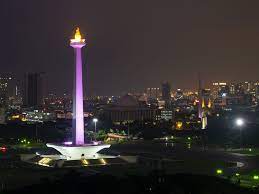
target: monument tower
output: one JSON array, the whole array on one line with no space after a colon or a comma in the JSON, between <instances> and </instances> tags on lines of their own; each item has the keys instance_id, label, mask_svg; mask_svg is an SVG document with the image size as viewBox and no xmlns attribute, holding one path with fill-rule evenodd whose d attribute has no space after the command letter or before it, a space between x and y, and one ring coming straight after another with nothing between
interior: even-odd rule
<instances>
[{"instance_id":1,"label":"monument tower","mask_svg":"<svg viewBox=\"0 0 259 194\"><path fill-rule=\"evenodd\" d=\"M73 103L73 144L78 145L83 145L84 143L84 122L83 101L83 87L82 66L82 62L81 49L86 45L85 43L85 39L82 39L79 28L77 28L73 39L70 40L70 46L74 48L75 58L74 79Z\"/></svg>"},{"instance_id":2,"label":"monument tower","mask_svg":"<svg viewBox=\"0 0 259 194\"><path fill-rule=\"evenodd\" d=\"M105 148L109 148L111 146L107 144L102 144L102 142L94 142L96 141L85 143L84 138L84 123L83 100L83 86L82 63L82 59L81 50L86 44L84 39L82 39L79 28L77 28L73 39L70 39L70 44L74 49L75 57L74 80L73 103L73 126L72 130L73 140L72 142L54 143L47 143L47 146L55 149L61 153L60 157L61 159L70 160L94 159L98 158L97 152Z\"/></svg>"}]
</instances>

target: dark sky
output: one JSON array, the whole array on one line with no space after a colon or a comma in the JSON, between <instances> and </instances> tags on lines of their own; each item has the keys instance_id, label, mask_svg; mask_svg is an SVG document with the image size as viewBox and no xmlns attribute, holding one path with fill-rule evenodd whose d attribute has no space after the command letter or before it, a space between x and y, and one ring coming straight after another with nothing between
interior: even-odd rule
<instances>
[{"instance_id":1,"label":"dark sky","mask_svg":"<svg viewBox=\"0 0 259 194\"><path fill-rule=\"evenodd\" d=\"M88 49L84 49L84 54L87 58L86 70L84 71L87 82L87 94L114 95L133 90L140 90L147 87L154 87L159 86L161 82L167 80L171 83L173 88L195 88L197 81L197 72L200 72L206 83L215 80L237 81L250 80L257 80L259 72L259 0L253 0L115 0L1 0L0 11L1 29L0 33L2 45L0 49L0 66L1 72L13 72L19 76L28 71L45 71L48 78L48 90L60 93L64 91L71 91L73 75L73 50L69 46L69 40L75 27L80 26L82 33L87 34Z\"/></svg>"}]
</instances>

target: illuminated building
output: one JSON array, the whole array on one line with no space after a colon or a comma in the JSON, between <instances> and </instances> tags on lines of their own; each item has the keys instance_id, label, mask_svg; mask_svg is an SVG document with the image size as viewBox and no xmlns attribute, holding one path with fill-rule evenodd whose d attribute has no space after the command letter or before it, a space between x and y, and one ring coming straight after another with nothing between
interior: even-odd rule
<instances>
[{"instance_id":1,"label":"illuminated building","mask_svg":"<svg viewBox=\"0 0 259 194\"><path fill-rule=\"evenodd\" d=\"M129 122L147 120L154 120L156 117L157 111L155 108L151 108L144 104L139 102L134 96L128 94L124 96L123 96L119 99L117 103L113 104L110 104L105 107L104 108L104 117L109 120L110 120L115 123L125 122Z\"/></svg>"},{"instance_id":2,"label":"illuminated building","mask_svg":"<svg viewBox=\"0 0 259 194\"><path fill-rule=\"evenodd\" d=\"M212 108L212 103L210 97L209 99L207 107L209 108Z\"/></svg>"},{"instance_id":3,"label":"illuminated building","mask_svg":"<svg viewBox=\"0 0 259 194\"><path fill-rule=\"evenodd\" d=\"M202 108L205 108L206 107L204 98L202 98Z\"/></svg>"},{"instance_id":4,"label":"illuminated building","mask_svg":"<svg viewBox=\"0 0 259 194\"><path fill-rule=\"evenodd\" d=\"M233 83L231 83L229 87L229 90L231 95L235 95L235 84Z\"/></svg>"},{"instance_id":5,"label":"illuminated building","mask_svg":"<svg viewBox=\"0 0 259 194\"><path fill-rule=\"evenodd\" d=\"M183 91L181 89L177 89L175 96L175 99L178 100L183 98Z\"/></svg>"},{"instance_id":6,"label":"illuminated building","mask_svg":"<svg viewBox=\"0 0 259 194\"><path fill-rule=\"evenodd\" d=\"M250 93L252 91L253 87L253 83L249 81L245 81L247 82L244 82L244 86L243 86L245 93Z\"/></svg>"},{"instance_id":7,"label":"illuminated building","mask_svg":"<svg viewBox=\"0 0 259 194\"><path fill-rule=\"evenodd\" d=\"M259 82L257 82L253 85L255 85L255 95L258 101L259 97Z\"/></svg>"},{"instance_id":8,"label":"illuminated building","mask_svg":"<svg viewBox=\"0 0 259 194\"><path fill-rule=\"evenodd\" d=\"M206 129L207 125L207 114L205 102L205 98L207 98L210 94L210 90L202 89L201 81L200 76L198 82L199 80L198 93L199 102L198 105L198 117L200 120L202 124L201 128L204 129Z\"/></svg>"},{"instance_id":9,"label":"illuminated building","mask_svg":"<svg viewBox=\"0 0 259 194\"><path fill-rule=\"evenodd\" d=\"M211 93L210 89L202 89L201 94L202 105L201 106L202 111L201 115L202 113L201 121L202 125L202 129L206 129L207 125L207 115L209 111L209 110L212 106L211 97Z\"/></svg>"},{"instance_id":10,"label":"illuminated building","mask_svg":"<svg viewBox=\"0 0 259 194\"><path fill-rule=\"evenodd\" d=\"M161 110L161 119L167 121L171 121L173 118L173 111L171 110Z\"/></svg>"},{"instance_id":11,"label":"illuminated building","mask_svg":"<svg viewBox=\"0 0 259 194\"><path fill-rule=\"evenodd\" d=\"M72 129L73 141L70 143L56 144L48 143L47 146L55 149L61 153L61 157L67 160L81 160L91 158L97 158L98 155L97 152L105 148L109 148L111 145L105 145L98 142L93 142L85 143L84 136L84 123L83 100L83 91L82 62L81 49L86 45L85 40L81 38L80 30L77 27L74 38L70 40L70 46L74 48L75 58L74 86L73 103L73 122Z\"/></svg>"},{"instance_id":12,"label":"illuminated building","mask_svg":"<svg viewBox=\"0 0 259 194\"><path fill-rule=\"evenodd\" d=\"M166 103L167 102L171 100L171 87L169 83L170 82L165 82L163 83L162 84L162 90L161 88L162 92L162 101L163 99Z\"/></svg>"},{"instance_id":13,"label":"illuminated building","mask_svg":"<svg viewBox=\"0 0 259 194\"><path fill-rule=\"evenodd\" d=\"M42 122L51 121L55 121L56 117L54 113L46 112L38 110L34 110L32 111L27 111L23 112L23 114L21 115L23 115L22 119L24 119L21 121L32 122Z\"/></svg>"},{"instance_id":14,"label":"illuminated building","mask_svg":"<svg viewBox=\"0 0 259 194\"><path fill-rule=\"evenodd\" d=\"M216 98L225 94L228 95L229 93L229 87L226 82L215 82L211 85L213 85L212 91L212 95L215 100Z\"/></svg>"},{"instance_id":15,"label":"illuminated building","mask_svg":"<svg viewBox=\"0 0 259 194\"><path fill-rule=\"evenodd\" d=\"M147 88L146 93L147 93L147 97L153 99L158 99L158 98L160 94L160 89L158 88Z\"/></svg>"},{"instance_id":16,"label":"illuminated building","mask_svg":"<svg viewBox=\"0 0 259 194\"><path fill-rule=\"evenodd\" d=\"M202 123L201 121L202 125L202 129L206 129L207 127L207 116L203 116L202 119Z\"/></svg>"},{"instance_id":17,"label":"illuminated building","mask_svg":"<svg viewBox=\"0 0 259 194\"><path fill-rule=\"evenodd\" d=\"M209 89L202 89L201 93L202 101L202 108L209 108L209 103L211 108L211 90Z\"/></svg>"},{"instance_id":18,"label":"illuminated building","mask_svg":"<svg viewBox=\"0 0 259 194\"><path fill-rule=\"evenodd\" d=\"M1 75L0 78L0 104L2 107L6 107L8 104L8 98L10 94L10 83L13 78L9 75Z\"/></svg>"},{"instance_id":19,"label":"illuminated building","mask_svg":"<svg viewBox=\"0 0 259 194\"><path fill-rule=\"evenodd\" d=\"M235 84L235 95L240 96L244 95L245 93L244 85L242 83L239 83Z\"/></svg>"},{"instance_id":20,"label":"illuminated building","mask_svg":"<svg viewBox=\"0 0 259 194\"><path fill-rule=\"evenodd\" d=\"M42 106L43 102L43 79L44 73L28 73L25 75L24 86L24 94L23 98L24 104L26 107L38 107Z\"/></svg>"}]
</instances>

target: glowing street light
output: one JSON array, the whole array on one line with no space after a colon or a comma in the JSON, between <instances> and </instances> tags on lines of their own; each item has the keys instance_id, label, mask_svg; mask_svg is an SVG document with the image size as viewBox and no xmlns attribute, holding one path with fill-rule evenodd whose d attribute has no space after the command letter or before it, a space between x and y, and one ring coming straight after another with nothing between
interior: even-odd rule
<instances>
[{"instance_id":1,"label":"glowing street light","mask_svg":"<svg viewBox=\"0 0 259 194\"><path fill-rule=\"evenodd\" d=\"M216 172L218 174L223 174L223 170L221 169L217 169Z\"/></svg>"},{"instance_id":2,"label":"glowing street light","mask_svg":"<svg viewBox=\"0 0 259 194\"><path fill-rule=\"evenodd\" d=\"M99 119L95 118L93 120L94 123L98 122L98 120Z\"/></svg>"},{"instance_id":3,"label":"glowing street light","mask_svg":"<svg viewBox=\"0 0 259 194\"><path fill-rule=\"evenodd\" d=\"M98 119L96 118L94 118L93 121L95 125L95 141L96 139L96 125L98 121Z\"/></svg>"},{"instance_id":4,"label":"glowing street light","mask_svg":"<svg viewBox=\"0 0 259 194\"><path fill-rule=\"evenodd\" d=\"M245 123L243 119L241 118L237 118L235 122L238 127L242 127L244 124Z\"/></svg>"},{"instance_id":5,"label":"glowing street light","mask_svg":"<svg viewBox=\"0 0 259 194\"><path fill-rule=\"evenodd\" d=\"M242 146L242 138L243 140L242 135L242 128L245 124L245 122L243 118L237 118L235 121L235 125L239 128L240 132L240 149Z\"/></svg>"}]
</instances>

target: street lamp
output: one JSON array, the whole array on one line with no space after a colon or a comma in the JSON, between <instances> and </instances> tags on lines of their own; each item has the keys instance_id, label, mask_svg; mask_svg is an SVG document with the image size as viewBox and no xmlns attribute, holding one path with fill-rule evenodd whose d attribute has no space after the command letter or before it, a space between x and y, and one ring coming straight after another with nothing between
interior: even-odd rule
<instances>
[{"instance_id":1,"label":"street lamp","mask_svg":"<svg viewBox=\"0 0 259 194\"><path fill-rule=\"evenodd\" d=\"M240 132L240 148L242 148L242 127L244 126L245 122L243 118L237 118L235 121L236 126L239 128Z\"/></svg>"},{"instance_id":2,"label":"street lamp","mask_svg":"<svg viewBox=\"0 0 259 194\"><path fill-rule=\"evenodd\" d=\"M96 118L94 118L93 121L95 125L95 141L96 139L96 125L98 121L98 119Z\"/></svg>"},{"instance_id":3,"label":"street lamp","mask_svg":"<svg viewBox=\"0 0 259 194\"><path fill-rule=\"evenodd\" d=\"M238 127L242 127L244 124L244 120L241 118L237 118L235 122Z\"/></svg>"},{"instance_id":4,"label":"street lamp","mask_svg":"<svg viewBox=\"0 0 259 194\"><path fill-rule=\"evenodd\" d=\"M223 174L223 170L222 169L218 169L217 168L216 173L219 175Z\"/></svg>"}]
</instances>

